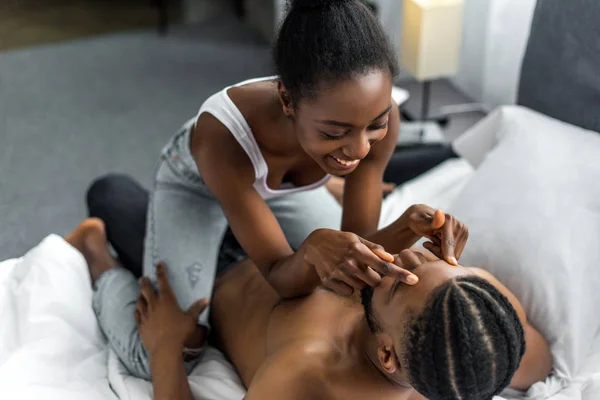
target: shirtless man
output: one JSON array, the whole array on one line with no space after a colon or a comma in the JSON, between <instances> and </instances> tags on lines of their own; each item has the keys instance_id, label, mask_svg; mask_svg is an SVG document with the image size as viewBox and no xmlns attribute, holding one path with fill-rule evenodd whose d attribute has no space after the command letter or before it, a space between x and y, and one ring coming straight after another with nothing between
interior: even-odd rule
<instances>
[{"instance_id":1,"label":"shirtless man","mask_svg":"<svg viewBox=\"0 0 600 400\"><path fill-rule=\"evenodd\" d=\"M452 266L430 254L426 255L414 250L404 250L396 257L395 264L412 271L420 280L414 287L385 276L377 287L364 287L360 296L343 297L319 285L319 279L309 279L316 283L306 296L294 299L281 299L249 260L236 263L218 277L212 301L212 323L220 347L234 364L248 390L245 400L266 399L424 399L490 399L507 386L523 390L550 374L552 362L548 344L538 331L529 324L522 306L512 293L491 275L480 269ZM209 303L204 298L186 312L181 312L166 276L166 266L158 265L158 291L145 279L141 279L141 293L136 312L141 338L150 356L155 399L192 399L181 351L194 334L198 315ZM106 246L93 245L95 252L87 256L92 279L116 265L116 261L108 261Z\"/></svg>"}]
</instances>

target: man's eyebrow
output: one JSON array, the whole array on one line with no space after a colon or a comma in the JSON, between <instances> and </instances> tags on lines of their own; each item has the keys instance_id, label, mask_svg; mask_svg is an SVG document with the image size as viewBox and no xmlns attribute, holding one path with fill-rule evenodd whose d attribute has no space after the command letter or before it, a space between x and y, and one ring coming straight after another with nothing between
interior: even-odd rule
<instances>
[{"instance_id":1,"label":"man's eyebrow","mask_svg":"<svg viewBox=\"0 0 600 400\"><path fill-rule=\"evenodd\" d=\"M401 286L403 284L401 280L399 279L397 279L392 285L392 287L388 295L388 301L392 300L391 299Z\"/></svg>"},{"instance_id":2,"label":"man's eyebrow","mask_svg":"<svg viewBox=\"0 0 600 400\"><path fill-rule=\"evenodd\" d=\"M350 128L354 127L354 125L350 123L332 120L317 120L317 122L328 125ZM390 112L392 108L391 104L389 107L376 117L372 120L374 121L382 117L386 114Z\"/></svg>"}]
</instances>

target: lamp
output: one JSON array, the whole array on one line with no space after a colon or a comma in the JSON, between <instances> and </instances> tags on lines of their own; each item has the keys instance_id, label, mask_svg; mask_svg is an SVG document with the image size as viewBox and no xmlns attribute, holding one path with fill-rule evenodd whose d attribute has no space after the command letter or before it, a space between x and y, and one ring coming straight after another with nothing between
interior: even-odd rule
<instances>
[{"instance_id":1,"label":"lamp","mask_svg":"<svg viewBox=\"0 0 600 400\"><path fill-rule=\"evenodd\" d=\"M464 0L404 0L403 11L401 58L403 66L418 81L423 82L423 90L421 114L421 121L428 119L431 82L434 79L455 75L458 69L462 30Z\"/></svg>"}]
</instances>

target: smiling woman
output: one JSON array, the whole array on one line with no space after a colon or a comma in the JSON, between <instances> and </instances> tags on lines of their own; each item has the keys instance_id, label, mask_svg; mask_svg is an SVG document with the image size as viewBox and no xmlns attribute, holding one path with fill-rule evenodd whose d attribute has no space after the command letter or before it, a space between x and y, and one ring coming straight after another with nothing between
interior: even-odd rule
<instances>
[{"instance_id":1,"label":"smiling woman","mask_svg":"<svg viewBox=\"0 0 600 400\"><path fill-rule=\"evenodd\" d=\"M376 285L383 275L392 274L414 285L413 275L392 264L393 258L389 253L412 245L419 237L408 228L408 221L402 220L387 230L387 250L375 242L382 238L376 234L382 198L381 188L384 169L395 147L399 128L398 109L392 101L392 80L397 70L396 58L381 27L369 8L359 0L292 0L273 49L278 76L250 80L226 88L206 100L195 117L188 121L163 150L149 207L143 267L145 275L155 280L154 264L164 260L169 266L169 277L180 305L185 309L202 297L211 297L220 242L228 224L243 248L267 281L283 299L308 294L318 283L345 295L368 284ZM119 355L132 374L148 378L150 371L148 360L135 329L132 306L137 295L134 277L122 268L98 278L95 304L111 342L127 344ZM347 175L343 212L323 186L332 175ZM201 347L208 325L208 312L200 314L198 332L186 347ZM457 225L448 218L448 225L439 230L441 243L452 239ZM115 293L114 279L130 283L129 289ZM455 262L453 250L443 247L444 256ZM426 209L423 220L432 221L434 210ZM121 295L118 308L113 300Z\"/></svg>"}]
</instances>

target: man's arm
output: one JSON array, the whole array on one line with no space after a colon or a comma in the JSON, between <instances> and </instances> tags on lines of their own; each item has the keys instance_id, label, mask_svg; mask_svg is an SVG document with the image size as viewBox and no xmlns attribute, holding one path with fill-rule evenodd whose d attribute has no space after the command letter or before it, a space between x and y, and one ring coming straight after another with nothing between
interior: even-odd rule
<instances>
[{"instance_id":1,"label":"man's arm","mask_svg":"<svg viewBox=\"0 0 600 400\"><path fill-rule=\"evenodd\" d=\"M191 392L183 362L183 353L184 345L196 334L198 317L208 305L208 299L202 299L193 304L186 313L181 310L169 282L165 266L161 263L156 268L157 273L158 293L145 277L140 279L140 296L136 304L135 316L141 340L150 357L150 364L155 400L194 400Z\"/></svg>"},{"instance_id":2,"label":"man's arm","mask_svg":"<svg viewBox=\"0 0 600 400\"><path fill-rule=\"evenodd\" d=\"M153 397L156 400L194 400L183 363L182 354L182 349L163 347L155 351L150 358L150 366L152 373L152 381L154 394Z\"/></svg>"}]
</instances>

